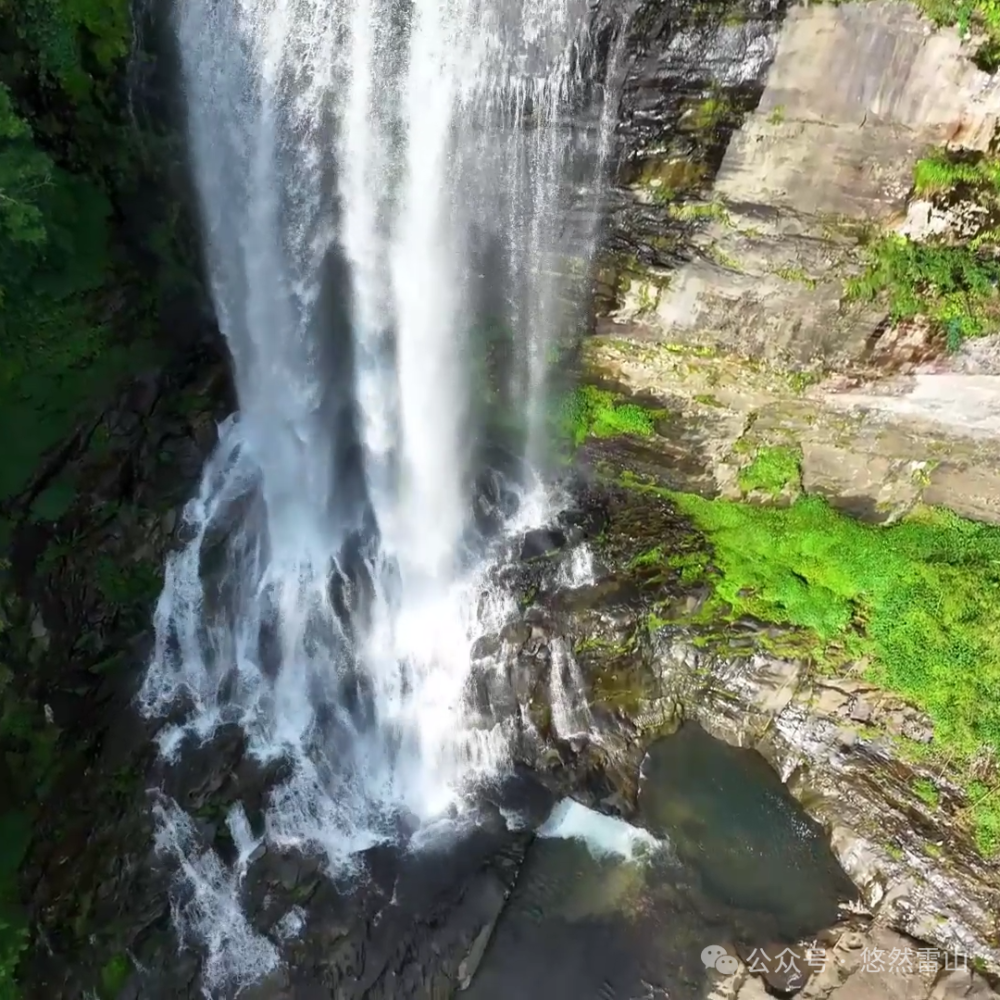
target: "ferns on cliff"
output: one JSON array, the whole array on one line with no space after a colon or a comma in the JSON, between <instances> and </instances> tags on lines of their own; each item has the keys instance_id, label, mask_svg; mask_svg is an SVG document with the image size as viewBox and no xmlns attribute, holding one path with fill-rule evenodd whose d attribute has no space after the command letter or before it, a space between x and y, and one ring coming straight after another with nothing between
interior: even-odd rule
<instances>
[{"instance_id":1,"label":"ferns on cliff","mask_svg":"<svg viewBox=\"0 0 1000 1000\"><path fill-rule=\"evenodd\" d=\"M887 234L868 244L863 251L867 266L863 274L846 282L846 298L869 303L882 295L887 298L891 317L895 322L923 315L945 333L949 349L955 350L963 340L997 331L1000 327L1000 261L979 254L970 246L919 244L894 234Z\"/></svg>"},{"instance_id":2,"label":"ferns on cliff","mask_svg":"<svg viewBox=\"0 0 1000 1000\"><path fill-rule=\"evenodd\" d=\"M936 150L928 156L917 161L914 170L914 192L919 195L931 197L952 191L957 188L963 187L995 197L1000 194L1000 162L985 156L961 158L947 150Z\"/></svg>"}]
</instances>

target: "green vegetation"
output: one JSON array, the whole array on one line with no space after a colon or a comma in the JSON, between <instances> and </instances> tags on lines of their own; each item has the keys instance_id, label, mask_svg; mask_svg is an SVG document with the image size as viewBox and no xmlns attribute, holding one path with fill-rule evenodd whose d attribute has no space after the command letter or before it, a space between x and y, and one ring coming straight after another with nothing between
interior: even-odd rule
<instances>
[{"instance_id":1,"label":"green vegetation","mask_svg":"<svg viewBox=\"0 0 1000 1000\"><path fill-rule=\"evenodd\" d=\"M109 960L101 970L101 995L108 1000L114 1000L123 988L131 972L131 963L126 955L118 954Z\"/></svg>"},{"instance_id":2,"label":"green vegetation","mask_svg":"<svg viewBox=\"0 0 1000 1000\"><path fill-rule=\"evenodd\" d=\"M817 282L804 269L794 266L777 267L773 273L784 280L801 284L811 289L816 287Z\"/></svg>"},{"instance_id":3,"label":"green vegetation","mask_svg":"<svg viewBox=\"0 0 1000 1000\"><path fill-rule=\"evenodd\" d=\"M722 90L717 90L693 106L690 110L690 117L686 125L698 131L709 131L714 130L725 124L736 116L738 112L732 100Z\"/></svg>"},{"instance_id":4,"label":"green vegetation","mask_svg":"<svg viewBox=\"0 0 1000 1000\"><path fill-rule=\"evenodd\" d=\"M637 185L648 190L654 201L663 204L668 204L684 193L691 192L700 187L706 178L707 172L705 165L685 158L663 160L656 159L645 162L636 181Z\"/></svg>"},{"instance_id":5,"label":"green vegetation","mask_svg":"<svg viewBox=\"0 0 1000 1000\"><path fill-rule=\"evenodd\" d=\"M802 457L801 449L784 446L764 446L759 449L751 462L738 473L738 481L741 491L745 494L755 491L760 491L776 498L788 485L798 487L800 480L800 473Z\"/></svg>"},{"instance_id":6,"label":"green vegetation","mask_svg":"<svg viewBox=\"0 0 1000 1000\"><path fill-rule=\"evenodd\" d=\"M95 404L105 405L115 384L158 356L158 316L165 297L185 296L196 288L188 221L166 179L177 158L171 135L144 123L141 131L127 106L126 63L134 37L129 0L0 0L0 429L6 445L0 463L0 517L38 467L40 457L65 438ZM0 666L0 975L0 1000L17 998L16 969L28 936L18 904L16 873L28 843L39 803L50 791L60 731L47 721L41 704L24 694L45 644L31 639L23 622L8 629L5 604L0 606L3 651ZM96 581L110 605L149 591L142 567L101 567ZM59 519L73 500L75 483L63 478L49 484L25 514L43 521ZM0 519L0 544L7 546L8 522ZM89 631L80 637L81 647L100 638ZM0 598L8 599L7 581L0 578ZM118 973L109 967L106 988ZM0 577L7 570L0 551Z\"/></svg>"},{"instance_id":7,"label":"green vegetation","mask_svg":"<svg viewBox=\"0 0 1000 1000\"><path fill-rule=\"evenodd\" d=\"M897 845L889 843L885 843L884 848L889 857L895 861L899 862L903 860L905 856L904 851Z\"/></svg>"},{"instance_id":8,"label":"green vegetation","mask_svg":"<svg viewBox=\"0 0 1000 1000\"><path fill-rule=\"evenodd\" d=\"M672 217L681 221L698 221L705 220L716 221L728 226L732 225L728 210L721 200L717 199L709 202L693 202L671 205L668 212Z\"/></svg>"},{"instance_id":9,"label":"green vegetation","mask_svg":"<svg viewBox=\"0 0 1000 1000\"><path fill-rule=\"evenodd\" d=\"M980 154L967 154L961 157L947 150L938 150L916 162L914 170L914 190L916 194L927 197L938 195L963 187L973 192L982 192L993 194L1000 192L1000 162Z\"/></svg>"},{"instance_id":10,"label":"green vegetation","mask_svg":"<svg viewBox=\"0 0 1000 1000\"><path fill-rule=\"evenodd\" d=\"M864 251L867 261L866 271L860 277L847 281L847 299L870 302L883 296L887 298L891 319L897 322L923 315L945 334L949 348L955 350L965 339L994 332L1000 329L1000 297L996 288L1000 280L1000 261L981 255L972 246L956 246L917 244L895 234L886 234L866 245Z\"/></svg>"},{"instance_id":11,"label":"green vegetation","mask_svg":"<svg viewBox=\"0 0 1000 1000\"><path fill-rule=\"evenodd\" d=\"M175 264L177 210L140 191L147 178L160 175L166 161L161 148L153 152L135 130L124 105L124 67L132 41L129 0L0 0L0 429L5 430L6 449L0 465L0 501L21 487L42 453L64 437L84 409L113 382L142 365L152 351L149 332L163 280L186 281ZM157 259L157 275L153 279L133 242L138 228L144 229L142 254Z\"/></svg>"},{"instance_id":12,"label":"green vegetation","mask_svg":"<svg viewBox=\"0 0 1000 1000\"><path fill-rule=\"evenodd\" d=\"M866 235L862 242L866 267L863 275L847 282L847 298L860 301L887 300L892 321L899 322L923 315L945 338L949 350L955 350L965 339L1000 331L1000 263L992 249L1000 239L1000 161L983 154L936 150L915 164L913 186L916 195L939 202L954 199L973 201L986 210L983 227L972 239L959 243L945 239L916 243L895 234Z\"/></svg>"},{"instance_id":13,"label":"green vegetation","mask_svg":"<svg viewBox=\"0 0 1000 1000\"><path fill-rule=\"evenodd\" d=\"M957 26L963 36L973 32L984 36L985 40L976 53L975 61L980 68L992 72L1000 66L1000 0L915 0L926 16L941 27Z\"/></svg>"},{"instance_id":14,"label":"green vegetation","mask_svg":"<svg viewBox=\"0 0 1000 1000\"><path fill-rule=\"evenodd\" d=\"M779 125L784 122L786 112L783 105L777 105L771 112L767 119L770 124L775 125Z\"/></svg>"},{"instance_id":15,"label":"green vegetation","mask_svg":"<svg viewBox=\"0 0 1000 1000\"><path fill-rule=\"evenodd\" d=\"M692 519L711 543L713 595L700 614L707 623L751 617L801 630L802 647L822 669L853 662L868 662L867 677L927 712L935 726L935 751L960 768L978 759L1000 756L1000 622L993 611L1000 596L1000 529L967 521L945 511L928 509L890 527L863 524L837 512L816 496L802 496L788 508L764 507L671 493L672 500ZM977 842L985 854L1000 850L1000 805L994 788L969 785Z\"/></svg>"},{"instance_id":16,"label":"green vegetation","mask_svg":"<svg viewBox=\"0 0 1000 1000\"><path fill-rule=\"evenodd\" d=\"M936 809L940 802L940 793L937 787L933 781L927 778L916 778L912 784L913 792L932 809Z\"/></svg>"},{"instance_id":17,"label":"green vegetation","mask_svg":"<svg viewBox=\"0 0 1000 1000\"><path fill-rule=\"evenodd\" d=\"M564 401L557 419L560 433L577 447L589 436L604 438L626 435L649 438L654 432L654 413L639 405L623 401L613 393L590 386L581 386Z\"/></svg>"}]
</instances>

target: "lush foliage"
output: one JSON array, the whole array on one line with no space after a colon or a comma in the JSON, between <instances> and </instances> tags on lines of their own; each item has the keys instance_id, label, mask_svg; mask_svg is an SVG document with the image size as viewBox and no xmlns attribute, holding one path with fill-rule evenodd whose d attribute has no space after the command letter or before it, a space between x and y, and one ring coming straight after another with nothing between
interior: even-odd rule
<instances>
[{"instance_id":1,"label":"lush foliage","mask_svg":"<svg viewBox=\"0 0 1000 1000\"><path fill-rule=\"evenodd\" d=\"M970 522L941 510L928 510L890 528L866 524L836 512L819 498L804 495L788 508L766 507L671 493L678 506L691 517L711 542L714 597L703 612L707 621L748 616L801 629L817 663L869 662L868 677L926 711L935 723L935 746L958 764L1000 756L1000 621L994 611L1000 598L1000 528ZM987 854L1000 850L1000 812L994 795L986 786L974 808L980 846Z\"/></svg>"},{"instance_id":2,"label":"lush foliage","mask_svg":"<svg viewBox=\"0 0 1000 1000\"><path fill-rule=\"evenodd\" d=\"M126 281L134 274L125 254L117 254L116 238L122 219L118 199L137 179L137 147L125 114L123 61L132 42L128 0L0 0L0 429L5 443L0 465L0 503L21 487L44 451L65 436L83 409L114 376L137 365L137 350L112 332L121 326ZM6 812L0 813L0 1000L17 997L16 969L28 936L18 901L16 873L29 840L33 805L46 793L58 732L43 719L41 706L16 689L11 665L0 663L0 780Z\"/></svg>"},{"instance_id":3,"label":"lush foliage","mask_svg":"<svg viewBox=\"0 0 1000 1000\"><path fill-rule=\"evenodd\" d=\"M863 274L847 283L847 298L870 302L883 295L887 297L891 317L896 323L922 314L944 332L950 349L954 349L965 339L1000 330L1000 296L996 287L1000 279L1000 261L980 254L971 246L918 244L893 234L886 234L863 248L868 266Z\"/></svg>"},{"instance_id":4,"label":"lush foliage","mask_svg":"<svg viewBox=\"0 0 1000 1000\"><path fill-rule=\"evenodd\" d=\"M994 250L1000 239L1000 161L991 156L938 149L915 163L912 191L919 196L944 205L957 200L973 202L985 210L979 232L959 243L943 237L919 244L894 234L885 234L864 244L863 253L867 267L861 276L847 282L847 298L866 302L885 297L894 323L923 315L944 335L950 351L956 349L964 339L1000 331L1000 263Z\"/></svg>"},{"instance_id":5,"label":"lush foliage","mask_svg":"<svg viewBox=\"0 0 1000 1000\"><path fill-rule=\"evenodd\" d=\"M129 355L111 335L114 317L122 308L123 273L129 266L114 254L115 197L135 179L137 149L127 127L122 98L122 62L131 40L128 0L0 0L0 423L8 441L0 468L0 500L18 487L41 453L64 435L93 391L132 362Z\"/></svg>"},{"instance_id":6,"label":"lush foliage","mask_svg":"<svg viewBox=\"0 0 1000 1000\"><path fill-rule=\"evenodd\" d=\"M973 191L994 194L1000 191L1000 163L993 158L980 155L960 157L946 150L936 150L916 163L914 170L914 192L922 196L939 195L963 186Z\"/></svg>"}]
</instances>

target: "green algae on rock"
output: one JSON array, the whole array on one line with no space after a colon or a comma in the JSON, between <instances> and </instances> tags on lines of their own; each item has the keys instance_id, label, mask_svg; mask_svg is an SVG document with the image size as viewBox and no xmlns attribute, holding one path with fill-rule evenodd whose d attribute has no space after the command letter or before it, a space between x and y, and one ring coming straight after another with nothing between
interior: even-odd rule
<instances>
[{"instance_id":1,"label":"green algae on rock","mask_svg":"<svg viewBox=\"0 0 1000 1000\"><path fill-rule=\"evenodd\" d=\"M800 449L787 446L765 446L758 449L751 462L738 473L738 481L741 491L745 494L758 491L777 497L786 487L798 488L800 483L802 454Z\"/></svg>"},{"instance_id":2,"label":"green algae on rock","mask_svg":"<svg viewBox=\"0 0 1000 1000\"><path fill-rule=\"evenodd\" d=\"M577 447L589 436L608 438L620 435L632 435L640 437L650 437L654 432L654 422L655 414L640 405L626 401L613 393L585 384L563 401L559 415L560 430Z\"/></svg>"}]
</instances>

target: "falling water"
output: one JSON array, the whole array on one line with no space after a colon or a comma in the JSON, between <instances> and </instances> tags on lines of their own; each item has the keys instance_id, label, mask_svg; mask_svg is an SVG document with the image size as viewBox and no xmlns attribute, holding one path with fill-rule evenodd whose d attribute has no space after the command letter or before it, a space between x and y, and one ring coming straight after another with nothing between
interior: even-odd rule
<instances>
[{"instance_id":1,"label":"falling water","mask_svg":"<svg viewBox=\"0 0 1000 1000\"><path fill-rule=\"evenodd\" d=\"M155 622L156 648L140 698L147 715L173 715L159 738L164 756L177 757L190 740L207 740L222 723L239 723L255 759L292 761L291 778L272 793L261 839L320 851L341 871L360 850L398 835L400 814L412 828L460 804L477 777L502 766L512 719L485 730L467 724L464 700L473 640L512 613L511 598L485 586L492 545L470 502L481 473L485 421L501 410L520 416L492 502L501 508L500 536L521 531L536 514L552 354L575 319L564 306L575 297L593 238L597 185L609 132L589 101L587 11L583 0L177 0L176 9L194 173L201 199L210 275L219 324L231 349L241 411L221 428L220 443L185 514L190 542L169 560ZM188 926L233 915L233 873L196 848L182 811L160 807L161 843L195 883L218 887L216 903L185 918ZM266 948L239 971L213 966L216 979L256 974L274 958ZM244 817L232 815L229 824L250 844Z\"/></svg>"}]
</instances>

